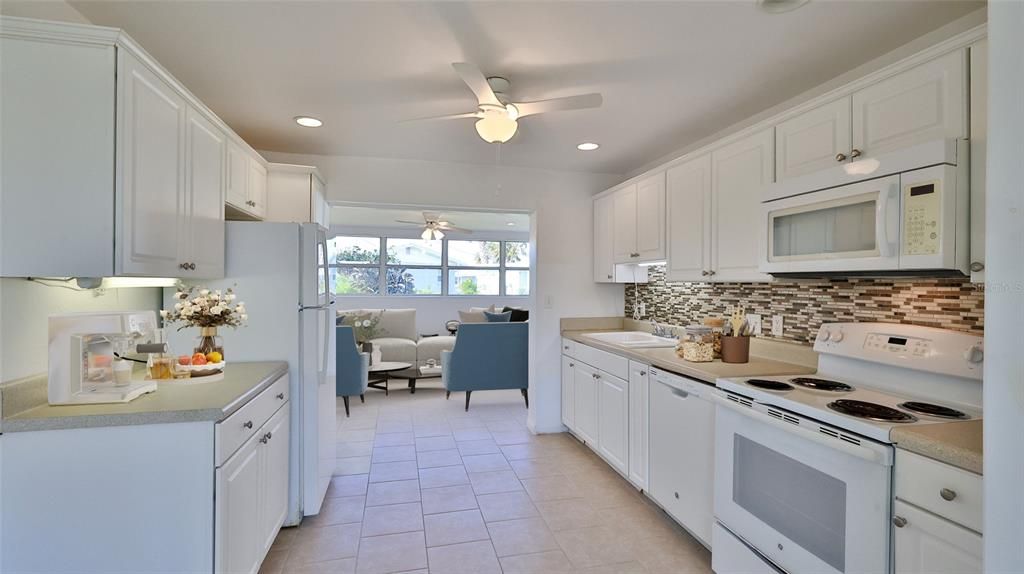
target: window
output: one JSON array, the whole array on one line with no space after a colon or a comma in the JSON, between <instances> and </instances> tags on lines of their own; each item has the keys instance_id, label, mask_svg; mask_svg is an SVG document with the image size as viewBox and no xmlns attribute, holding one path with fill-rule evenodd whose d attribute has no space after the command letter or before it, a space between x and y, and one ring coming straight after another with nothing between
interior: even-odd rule
<instances>
[{"instance_id":1,"label":"window","mask_svg":"<svg viewBox=\"0 0 1024 574\"><path fill-rule=\"evenodd\" d=\"M432 240L397 238L338 236L329 240L330 278L334 293L338 295L448 295L529 296L530 270L529 242L519 241L473 240Z\"/></svg>"}]
</instances>

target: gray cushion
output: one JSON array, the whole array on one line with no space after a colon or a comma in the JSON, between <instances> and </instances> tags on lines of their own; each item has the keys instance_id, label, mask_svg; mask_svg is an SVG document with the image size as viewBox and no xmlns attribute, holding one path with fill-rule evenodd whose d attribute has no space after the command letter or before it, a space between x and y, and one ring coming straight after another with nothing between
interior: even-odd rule
<instances>
[{"instance_id":1,"label":"gray cushion","mask_svg":"<svg viewBox=\"0 0 1024 574\"><path fill-rule=\"evenodd\" d=\"M454 347L456 337L452 336L436 336L434 337L428 337L420 339L417 345L417 358L420 366L425 365L428 359L433 359L440 365L441 350L450 350Z\"/></svg>"},{"instance_id":2,"label":"gray cushion","mask_svg":"<svg viewBox=\"0 0 1024 574\"><path fill-rule=\"evenodd\" d=\"M467 311L459 310L459 319L461 323L483 323L487 321L483 310L471 310Z\"/></svg>"},{"instance_id":3,"label":"gray cushion","mask_svg":"<svg viewBox=\"0 0 1024 574\"><path fill-rule=\"evenodd\" d=\"M483 312L487 322L494 323L506 323L510 321L512 314L512 311L500 313Z\"/></svg>"},{"instance_id":4,"label":"gray cushion","mask_svg":"<svg viewBox=\"0 0 1024 574\"><path fill-rule=\"evenodd\" d=\"M417 345L415 341L403 338L384 337L369 340L375 347L379 346L381 348L383 361L389 361L406 362L412 364L417 363Z\"/></svg>"}]
</instances>

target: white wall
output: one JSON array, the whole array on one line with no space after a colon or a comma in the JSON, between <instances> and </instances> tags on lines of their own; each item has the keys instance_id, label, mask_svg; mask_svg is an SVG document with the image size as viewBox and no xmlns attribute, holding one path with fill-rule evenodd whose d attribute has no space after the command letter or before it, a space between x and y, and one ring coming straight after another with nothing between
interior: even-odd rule
<instances>
[{"instance_id":1,"label":"white wall","mask_svg":"<svg viewBox=\"0 0 1024 574\"><path fill-rule=\"evenodd\" d=\"M401 309L416 309L417 333L422 334L448 334L444 326L446 321L459 319L458 310L467 310L471 307L487 307L494 304L499 310L505 306L526 308L530 306L530 297L506 297L472 296L462 297L398 296L338 296L336 308L340 311L351 309L376 309L380 308Z\"/></svg>"},{"instance_id":2,"label":"white wall","mask_svg":"<svg viewBox=\"0 0 1024 574\"><path fill-rule=\"evenodd\" d=\"M62 21L85 24L91 23L79 11L63 0L2 0L0 4L0 14L4 15L31 18Z\"/></svg>"},{"instance_id":3,"label":"white wall","mask_svg":"<svg viewBox=\"0 0 1024 574\"><path fill-rule=\"evenodd\" d=\"M592 282L592 195L622 180L621 176L539 170L486 165L339 156L314 156L265 152L263 156L272 161L317 165L327 180L330 201L397 205L430 208L463 208L517 210L534 213L530 230L534 237L536 269L531 308L531 407L528 424L539 433L560 431L560 364L559 319L570 316L622 316L622 285L599 285Z\"/></svg>"},{"instance_id":4,"label":"white wall","mask_svg":"<svg viewBox=\"0 0 1024 574\"><path fill-rule=\"evenodd\" d=\"M1021 326L1024 322L1024 267L1021 256L1024 251L1024 189L1020 177L1020 164L1024 151L1024 70L1024 1L994 0L989 3L989 101L986 230L986 258L984 426L984 549L985 571L993 573L1024 572L1024 489L1024 446L1020 443L1024 433L1024 357L1021 353Z\"/></svg>"},{"instance_id":5,"label":"white wall","mask_svg":"<svg viewBox=\"0 0 1024 574\"><path fill-rule=\"evenodd\" d=\"M77 312L115 310L159 310L161 290L157 288L131 288L82 291L53 286L48 286L18 278L1 278L0 283L0 381L4 382L47 372L48 315Z\"/></svg>"}]
</instances>

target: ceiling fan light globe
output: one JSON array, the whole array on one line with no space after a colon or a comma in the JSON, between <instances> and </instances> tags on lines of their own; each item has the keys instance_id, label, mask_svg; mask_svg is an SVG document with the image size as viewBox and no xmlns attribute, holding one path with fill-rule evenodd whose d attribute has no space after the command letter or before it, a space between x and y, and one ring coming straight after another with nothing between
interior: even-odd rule
<instances>
[{"instance_id":1,"label":"ceiling fan light globe","mask_svg":"<svg viewBox=\"0 0 1024 574\"><path fill-rule=\"evenodd\" d=\"M421 238L424 240L428 240L432 239L433 231L429 228L427 228L422 231Z\"/></svg>"},{"instance_id":2,"label":"ceiling fan light globe","mask_svg":"<svg viewBox=\"0 0 1024 574\"><path fill-rule=\"evenodd\" d=\"M485 141L489 143L505 143L515 135L518 127L517 121L507 116L500 116L496 114L489 114L478 120L475 125L479 136Z\"/></svg>"}]
</instances>

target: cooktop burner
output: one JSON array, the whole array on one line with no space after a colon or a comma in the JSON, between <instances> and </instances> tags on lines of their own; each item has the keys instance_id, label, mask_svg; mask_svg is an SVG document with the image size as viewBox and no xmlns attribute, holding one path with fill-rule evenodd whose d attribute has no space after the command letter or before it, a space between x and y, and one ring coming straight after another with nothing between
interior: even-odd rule
<instances>
[{"instance_id":1,"label":"cooktop burner","mask_svg":"<svg viewBox=\"0 0 1024 574\"><path fill-rule=\"evenodd\" d=\"M751 386L762 389L773 391L789 391L793 389L793 386L785 382L762 379L749 379L745 382Z\"/></svg>"},{"instance_id":2,"label":"cooktop burner","mask_svg":"<svg viewBox=\"0 0 1024 574\"><path fill-rule=\"evenodd\" d=\"M915 416L884 405L856 400L841 399L828 403L829 408L840 413L860 418L883 422L905 423L914 422L918 420Z\"/></svg>"},{"instance_id":3,"label":"cooktop burner","mask_svg":"<svg viewBox=\"0 0 1024 574\"><path fill-rule=\"evenodd\" d=\"M824 379L805 377L798 377L789 380L793 383L810 389L834 392L849 392L854 390L854 387L844 383Z\"/></svg>"},{"instance_id":4,"label":"cooktop burner","mask_svg":"<svg viewBox=\"0 0 1024 574\"><path fill-rule=\"evenodd\" d=\"M898 404L899 407L910 411L941 418L958 419L964 419L969 418L967 414L961 411L952 408L930 403L911 401Z\"/></svg>"}]
</instances>

